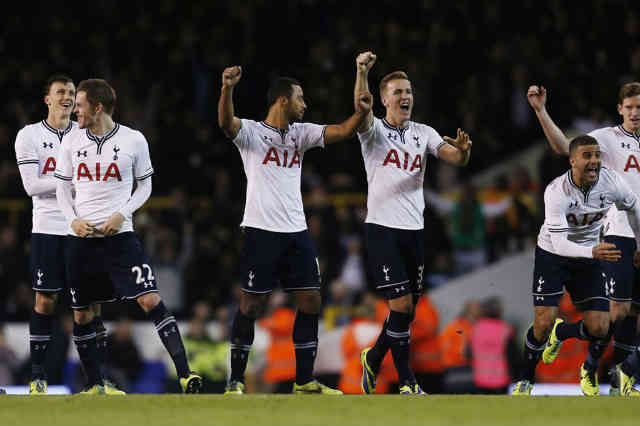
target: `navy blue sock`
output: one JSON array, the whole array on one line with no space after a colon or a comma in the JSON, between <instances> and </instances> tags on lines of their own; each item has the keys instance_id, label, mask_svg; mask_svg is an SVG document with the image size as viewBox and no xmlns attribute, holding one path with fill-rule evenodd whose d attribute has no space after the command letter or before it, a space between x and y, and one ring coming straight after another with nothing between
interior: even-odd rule
<instances>
[{"instance_id":1,"label":"navy blue sock","mask_svg":"<svg viewBox=\"0 0 640 426\"><path fill-rule=\"evenodd\" d=\"M410 331L409 328L411 320L411 314L391 310L389 317L389 324L386 332L395 365L398 375L400 387L406 384L412 384L416 383L415 377L409 366Z\"/></svg>"},{"instance_id":2,"label":"navy blue sock","mask_svg":"<svg viewBox=\"0 0 640 426\"><path fill-rule=\"evenodd\" d=\"M41 314L33 310L31 316L29 326L30 335L31 373L31 380L42 379L46 380L45 362L47 349L50 343L53 325L53 316Z\"/></svg>"},{"instance_id":3,"label":"navy blue sock","mask_svg":"<svg viewBox=\"0 0 640 426\"><path fill-rule=\"evenodd\" d=\"M231 373L230 380L244 382L244 376L250 351L254 338L255 319L248 317L238 310L234 318L230 337L231 367Z\"/></svg>"},{"instance_id":4,"label":"navy blue sock","mask_svg":"<svg viewBox=\"0 0 640 426\"><path fill-rule=\"evenodd\" d=\"M577 338L583 340L591 340L585 330L583 320L572 323L568 323L564 322L559 324L556 328L556 335L558 339L562 341L571 338Z\"/></svg>"},{"instance_id":5,"label":"navy blue sock","mask_svg":"<svg viewBox=\"0 0 640 426\"><path fill-rule=\"evenodd\" d=\"M315 359L317 354L318 336L318 326L319 314L308 314L297 310L293 331L293 341L295 349L296 361L296 383L302 385L313 380L313 370Z\"/></svg>"},{"instance_id":6,"label":"navy blue sock","mask_svg":"<svg viewBox=\"0 0 640 426\"><path fill-rule=\"evenodd\" d=\"M96 332L96 336L97 354L100 366L100 372L103 378L107 378L107 367L106 363L107 359L107 332L102 320L102 316L96 316L94 319Z\"/></svg>"},{"instance_id":7,"label":"navy blue sock","mask_svg":"<svg viewBox=\"0 0 640 426\"><path fill-rule=\"evenodd\" d=\"M539 341L534 337L533 326L531 326L528 331L525 340L524 353L523 368L521 374L521 379L534 383L535 381L535 370L544 350L546 343L545 341Z\"/></svg>"},{"instance_id":8,"label":"navy blue sock","mask_svg":"<svg viewBox=\"0 0 640 426\"><path fill-rule=\"evenodd\" d=\"M87 376L88 384L90 387L97 384L102 386L103 382L100 372L100 367L97 352L96 340L95 323L91 320L89 323L81 325L74 322L73 333L73 340L77 348L79 355Z\"/></svg>"},{"instance_id":9,"label":"navy blue sock","mask_svg":"<svg viewBox=\"0 0 640 426\"><path fill-rule=\"evenodd\" d=\"M612 323L609 328L607 336L603 338L598 338L590 335L585 326L584 329L584 333L588 336L590 336L590 341L587 356L584 363L585 368L591 371L596 371L599 364L599 360L602 356L608 345L612 335L614 331L615 325Z\"/></svg>"},{"instance_id":10,"label":"navy blue sock","mask_svg":"<svg viewBox=\"0 0 640 426\"><path fill-rule=\"evenodd\" d=\"M187 360L186 353L177 324L174 316L169 313L162 301L147 314L152 319L156 327L159 337L173 360L178 376L184 378L189 376L190 372Z\"/></svg>"},{"instance_id":11,"label":"navy blue sock","mask_svg":"<svg viewBox=\"0 0 640 426\"><path fill-rule=\"evenodd\" d=\"M623 361L634 352L635 348L634 342L637 330L637 316L627 316L622 320L616 323L614 334L614 339L613 343L614 349L613 361L616 365Z\"/></svg>"},{"instance_id":12,"label":"navy blue sock","mask_svg":"<svg viewBox=\"0 0 640 426\"><path fill-rule=\"evenodd\" d=\"M383 327L374 345L367 353L367 362L375 374L378 373L382 362L386 354L389 349L389 342L387 336L387 331L389 322L389 318L388 316L383 325Z\"/></svg>"}]
</instances>

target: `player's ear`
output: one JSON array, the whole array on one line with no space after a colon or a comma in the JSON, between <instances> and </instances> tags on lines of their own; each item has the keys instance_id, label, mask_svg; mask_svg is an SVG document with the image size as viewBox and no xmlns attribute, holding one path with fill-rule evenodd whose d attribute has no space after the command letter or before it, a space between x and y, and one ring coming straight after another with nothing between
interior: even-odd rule
<instances>
[{"instance_id":1,"label":"player's ear","mask_svg":"<svg viewBox=\"0 0 640 426\"><path fill-rule=\"evenodd\" d=\"M101 111L103 111L103 106L99 101L96 106L94 108L94 113L96 113L96 114Z\"/></svg>"}]
</instances>

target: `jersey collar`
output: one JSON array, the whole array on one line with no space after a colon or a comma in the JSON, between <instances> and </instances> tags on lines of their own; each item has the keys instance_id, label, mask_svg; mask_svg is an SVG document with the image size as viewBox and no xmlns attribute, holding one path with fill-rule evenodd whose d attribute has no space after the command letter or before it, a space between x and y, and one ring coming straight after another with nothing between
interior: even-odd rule
<instances>
[{"instance_id":1,"label":"jersey collar","mask_svg":"<svg viewBox=\"0 0 640 426\"><path fill-rule=\"evenodd\" d=\"M47 130L53 133L58 137L59 141L60 142L61 142L64 136L72 130L72 123L73 122L69 121L69 124L66 129L62 130L57 129L52 127L47 123L46 119L42 120L42 124L46 130Z\"/></svg>"},{"instance_id":2,"label":"jersey collar","mask_svg":"<svg viewBox=\"0 0 640 426\"><path fill-rule=\"evenodd\" d=\"M113 137L118 131L120 126L117 122L114 127L114 128L104 136L95 136L87 127L86 132L87 138L93 141L97 144L97 153L100 154L102 147L106 141Z\"/></svg>"},{"instance_id":3,"label":"jersey collar","mask_svg":"<svg viewBox=\"0 0 640 426\"><path fill-rule=\"evenodd\" d=\"M636 141L640 143L640 133L638 132L633 133L628 131L621 125L618 125L619 129L627 136L634 138Z\"/></svg>"}]
</instances>

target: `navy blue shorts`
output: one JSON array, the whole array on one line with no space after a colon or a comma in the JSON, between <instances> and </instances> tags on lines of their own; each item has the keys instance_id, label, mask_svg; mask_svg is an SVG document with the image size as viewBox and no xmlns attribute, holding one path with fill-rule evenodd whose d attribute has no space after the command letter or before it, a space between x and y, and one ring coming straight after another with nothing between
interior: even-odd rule
<instances>
[{"instance_id":1,"label":"navy blue shorts","mask_svg":"<svg viewBox=\"0 0 640 426\"><path fill-rule=\"evenodd\" d=\"M30 266L32 278L32 289L39 292L49 292L54 293L62 291L66 288L65 256L66 240L66 236L48 234L32 233L30 241Z\"/></svg>"},{"instance_id":2,"label":"navy blue shorts","mask_svg":"<svg viewBox=\"0 0 640 426\"><path fill-rule=\"evenodd\" d=\"M99 238L81 238L73 236L67 236L67 243L66 268L69 287L72 299L71 307L75 309L84 309L94 303L101 303L124 299L135 299L142 295L153 292L157 292L156 280L148 258L144 252L141 243L134 232L126 232L109 237ZM109 277L110 283L105 283L105 276Z\"/></svg>"},{"instance_id":3,"label":"navy blue shorts","mask_svg":"<svg viewBox=\"0 0 640 426\"><path fill-rule=\"evenodd\" d=\"M592 310L597 311L609 311L609 300L605 289L606 277L602 263L598 259L572 258L557 255L536 247L532 290L534 306L558 306L564 292L563 287L568 291L575 306L582 311Z\"/></svg>"},{"instance_id":4,"label":"navy blue shorts","mask_svg":"<svg viewBox=\"0 0 640 426\"><path fill-rule=\"evenodd\" d=\"M610 243L615 244L617 248L622 251L622 258L617 262L602 262L607 278L607 290L609 298L617 302L624 302L631 301L635 304L640 305L640 271L633 266L633 256L636 249L636 244L635 239L627 237L615 236L605 236L604 241Z\"/></svg>"},{"instance_id":5,"label":"navy blue shorts","mask_svg":"<svg viewBox=\"0 0 640 426\"><path fill-rule=\"evenodd\" d=\"M314 290L321 290L321 278L317 252L308 230L290 233L273 232L255 228L243 227L242 269L242 290L248 293L263 294L271 293L279 283L285 291Z\"/></svg>"},{"instance_id":6,"label":"navy blue shorts","mask_svg":"<svg viewBox=\"0 0 640 426\"><path fill-rule=\"evenodd\" d=\"M423 291L424 255L424 230L407 230L391 228L371 223L365 223L365 234L367 246L367 263L377 291L387 300L404 296L411 293L420 296Z\"/></svg>"}]
</instances>

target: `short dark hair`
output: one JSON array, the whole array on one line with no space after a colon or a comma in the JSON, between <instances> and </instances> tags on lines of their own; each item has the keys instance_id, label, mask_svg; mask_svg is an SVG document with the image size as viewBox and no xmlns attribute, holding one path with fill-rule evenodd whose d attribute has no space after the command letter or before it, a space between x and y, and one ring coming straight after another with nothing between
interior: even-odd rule
<instances>
[{"instance_id":1,"label":"short dark hair","mask_svg":"<svg viewBox=\"0 0 640 426\"><path fill-rule=\"evenodd\" d=\"M578 136L571 140L569 147L569 152L571 156L579 146L594 145L599 145L596 139L589 135L584 134Z\"/></svg>"},{"instance_id":2,"label":"short dark hair","mask_svg":"<svg viewBox=\"0 0 640 426\"><path fill-rule=\"evenodd\" d=\"M73 83L73 79L70 77L64 74L54 74L49 77L46 82L44 88L44 95L47 96L53 83L58 82L64 83L65 84L69 83Z\"/></svg>"},{"instance_id":3,"label":"short dark hair","mask_svg":"<svg viewBox=\"0 0 640 426\"><path fill-rule=\"evenodd\" d=\"M389 81L400 79L409 81L408 75L403 71L394 71L384 76L381 81L379 87L380 95L381 97Z\"/></svg>"},{"instance_id":4,"label":"short dark hair","mask_svg":"<svg viewBox=\"0 0 640 426\"><path fill-rule=\"evenodd\" d=\"M632 97L640 94L640 82L632 82L626 84L622 86L619 92L619 104L622 104L625 98Z\"/></svg>"},{"instance_id":5,"label":"short dark hair","mask_svg":"<svg viewBox=\"0 0 640 426\"><path fill-rule=\"evenodd\" d=\"M96 106L98 103L102 104L104 112L111 116L115 108L116 98L115 90L103 79L88 79L82 81L77 88L77 92L84 91L86 92L88 101L92 106Z\"/></svg>"},{"instance_id":6,"label":"short dark hair","mask_svg":"<svg viewBox=\"0 0 640 426\"><path fill-rule=\"evenodd\" d=\"M288 77L279 77L272 81L267 93L267 99L268 107L270 107L282 96L291 97L293 93L293 86L295 85L302 86L296 79Z\"/></svg>"}]
</instances>

